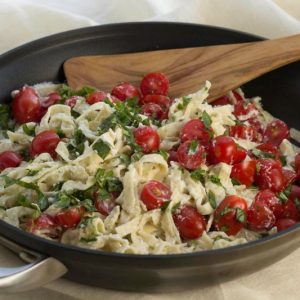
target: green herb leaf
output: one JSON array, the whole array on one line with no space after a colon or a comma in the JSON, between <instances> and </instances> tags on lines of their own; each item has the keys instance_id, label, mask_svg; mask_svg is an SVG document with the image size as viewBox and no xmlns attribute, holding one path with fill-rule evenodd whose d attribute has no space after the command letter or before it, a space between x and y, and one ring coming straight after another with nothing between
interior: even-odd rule
<instances>
[{"instance_id":1,"label":"green herb leaf","mask_svg":"<svg viewBox=\"0 0 300 300\"><path fill-rule=\"evenodd\" d=\"M183 97L182 98L182 102L177 105L177 109L180 110L184 110L190 102L191 100L191 98L186 96L185 96Z\"/></svg>"},{"instance_id":2,"label":"green herb leaf","mask_svg":"<svg viewBox=\"0 0 300 300\"><path fill-rule=\"evenodd\" d=\"M300 202L298 198L296 197L294 200L295 205L298 211L300 212Z\"/></svg>"},{"instance_id":3,"label":"green herb leaf","mask_svg":"<svg viewBox=\"0 0 300 300\"><path fill-rule=\"evenodd\" d=\"M264 152L256 148L252 149L252 151L253 155L257 157L258 158L268 158L275 159L276 155L275 157L275 154L266 152Z\"/></svg>"},{"instance_id":4,"label":"green herb leaf","mask_svg":"<svg viewBox=\"0 0 300 300\"><path fill-rule=\"evenodd\" d=\"M168 161L169 155L165 150L160 149L158 153L167 161Z\"/></svg>"},{"instance_id":5,"label":"green herb leaf","mask_svg":"<svg viewBox=\"0 0 300 300\"><path fill-rule=\"evenodd\" d=\"M33 176L37 174L40 170L28 169L27 168L27 172L26 176Z\"/></svg>"},{"instance_id":6,"label":"green herb leaf","mask_svg":"<svg viewBox=\"0 0 300 300\"><path fill-rule=\"evenodd\" d=\"M95 211L95 207L92 200L90 199L86 199L80 203L85 207L87 211L91 212Z\"/></svg>"},{"instance_id":7,"label":"green herb leaf","mask_svg":"<svg viewBox=\"0 0 300 300\"><path fill-rule=\"evenodd\" d=\"M216 185L222 186L222 185L221 181L219 177L215 175L208 175L208 180L212 182L213 183L218 184Z\"/></svg>"},{"instance_id":8,"label":"green herb leaf","mask_svg":"<svg viewBox=\"0 0 300 300\"><path fill-rule=\"evenodd\" d=\"M83 237L79 240L82 242L86 242L87 243L95 241L97 241L97 236L95 235L91 235L87 237Z\"/></svg>"},{"instance_id":9,"label":"green herb leaf","mask_svg":"<svg viewBox=\"0 0 300 300\"><path fill-rule=\"evenodd\" d=\"M282 155L281 157L280 155L280 160L283 166L286 166L287 164L287 160L286 156Z\"/></svg>"},{"instance_id":10,"label":"green herb leaf","mask_svg":"<svg viewBox=\"0 0 300 300\"><path fill-rule=\"evenodd\" d=\"M244 210L239 208L236 208L236 220L242 223L245 223L246 221L246 215Z\"/></svg>"},{"instance_id":11,"label":"green herb leaf","mask_svg":"<svg viewBox=\"0 0 300 300\"><path fill-rule=\"evenodd\" d=\"M197 181L200 181L203 185L205 182L206 171L202 169L196 169L196 170L191 172L190 174L191 178Z\"/></svg>"},{"instance_id":12,"label":"green herb leaf","mask_svg":"<svg viewBox=\"0 0 300 300\"><path fill-rule=\"evenodd\" d=\"M231 178L232 184L236 186L238 185L242 185L241 184L237 179L233 178Z\"/></svg>"},{"instance_id":13,"label":"green herb leaf","mask_svg":"<svg viewBox=\"0 0 300 300\"><path fill-rule=\"evenodd\" d=\"M35 134L35 130L36 126L33 126L29 128L27 124L26 123L22 125L23 132L27 135L32 136L36 135Z\"/></svg>"},{"instance_id":14,"label":"green herb leaf","mask_svg":"<svg viewBox=\"0 0 300 300\"><path fill-rule=\"evenodd\" d=\"M81 129L76 129L73 136L70 140L67 147L70 153L73 157L77 157L77 156L82 154L84 150L84 143L86 140L86 138Z\"/></svg>"},{"instance_id":15,"label":"green herb leaf","mask_svg":"<svg viewBox=\"0 0 300 300\"><path fill-rule=\"evenodd\" d=\"M57 201L54 204L55 207L60 208L68 208L71 206L76 206L78 205L80 201L74 196L65 192L62 191L58 193Z\"/></svg>"},{"instance_id":16,"label":"green herb leaf","mask_svg":"<svg viewBox=\"0 0 300 300\"><path fill-rule=\"evenodd\" d=\"M215 194L211 191L209 191L208 194L208 200L212 208L215 209L217 205L216 206L216 201Z\"/></svg>"},{"instance_id":17,"label":"green herb leaf","mask_svg":"<svg viewBox=\"0 0 300 300\"><path fill-rule=\"evenodd\" d=\"M11 112L10 105L4 104L0 104L0 130L5 130L12 129Z\"/></svg>"},{"instance_id":18,"label":"green herb leaf","mask_svg":"<svg viewBox=\"0 0 300 300\"><path fill-rule=\"evenodd\" d=\"M180 206L180 202L176 203L171 209L171 213L174 214Z\"/></svg>"},{"instance_id":19,"label":"green herb leaf","mask_svg":"<svg viewBox=\"0 0 300 300\"><path fill-rule=\"evenodd\" d=\"M161 211L165 211L168 207L171 201L165 201L161 207L160 206Z\"/></svg>"},{"instance_id":20,"label":"green herb leaf","mask_svg":"<svg viewBox=\"0 0 300 300\"><path fill-rule=\"evenodd\" d=\"M188 155L193 155L197 152L199 143L197 140L194 140L190 143L188 151Z\"/></svg>"},{"instance_id":21,"label":"green herb leaf","mask_svg":"<svg viewBox=\"0 0 300 300\"><path fill-rule=\"evenodd\" d=\"M284 191L280 192L278 196L280 201L284 204L287 202L289 197L291 193L292 185L290 184Z\"/></svg>"},{"instance_id":22,"label":"green herb leaf","mask_svg":"<svg viewBox=\"0 0 300 300\"><path fill-rule=\"evenodd\" d=\"M211 118L208 113L204 110L201 117L202 121L204 124L206 128L206 129L210 130L212 122Z\"/></svg>"},{"instance_id":23,"label":"green herb leaf","mask_svg":"<svg viewBox=\"0 0 300 300\"><path fill-rule=\"evenodd\" d=\"M103 159L105 159L109 153L110 152L110 148L109 144L100 139L93 145L93 148L96 152L97 150L98 155Z\"/></svg>"},{"instance_id":24,"label":"green herb leaf","mask_svg":"<svg viewBox=\"0 0 300 300\"><path fill-rule=\"evenodd\" d=\"M228 214L228 213L233 211L233 209L227 206L220 212L221 217L222 216L223 216L227 214Z\"/></svg>"},{"instance_id":25,"label":"green herb leaf","mask_svg":"<svg viewBox=\"0 0 300 300\"><path fill-rule=\"evenodd\" d=\"M225 224L226 225L222 225L220 229L220 231L222 231L226 233L229 229L229 226Z\"/></svg>"}]
</instances>

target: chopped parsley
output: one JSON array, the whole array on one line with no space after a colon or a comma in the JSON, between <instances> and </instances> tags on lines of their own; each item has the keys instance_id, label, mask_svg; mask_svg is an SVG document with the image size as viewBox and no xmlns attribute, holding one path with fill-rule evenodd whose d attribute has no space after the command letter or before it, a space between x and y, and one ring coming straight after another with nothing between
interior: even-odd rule
<instances>
[{"instance_id":1,"label":"chopped parsley","mask_svg":"<svg viewBox=\"0 0 300 300\"><path fill-rule=\"evenodd\" d=\"M233 211L233 209L227 206L220 212L221 217L222 216L223 216Z\"/></svg>"},{"instance_id":2,"label":"chopped parsley","mask_svg":"<svg viewBox=\"0 0 300 300\"><path fill-rule=\"evenodd\" d=\"M269 158L274 159L276 158L275 154L267 152L264 152L256 148L255 148L253 149L252 150L252 154L258 158Z\"/></svg>"},{"instance_id":3,"label":"chopped parsley","mask_svg":"<svg viewBox=\"0 0 300 300\"><path fill-rule=\"evenodd\" d=\"M195 140L194 140L190 143L188 151L188 155L193 155L197 152L199 144L199 142Z\"/></svg>"},{"instance_id":4,"label":"chopped parsley","mask_svg":"<svg viewBox=\"0 0 300 300\"><path fill-rule=\"evenodd\" d=\"M62 191L60 192L59 192L57 196L57 200L54 205L55 207L60 208L67 208L71 206L76 206L78 205L80 201L76 197L71 194Z\"/></svg>"},{"instance_id":5,"label":"chopped parsley","mask_svg":"<svg viewBox=\"0 0 300 300\"><path fill-rule=\"evenodd\" d=\"M284 191L280 192L278 196L280 201L284 204L285 203L287 202L289 197L291 193L292 185L290 184Z\"/></svg>"},{"instance_id":6,"label":"chopped parsley","mask_svg":"<svg viewBox=\"0 0 300 300\"><path fill-rule=\"evenodd\" d=\"M168 161L169 155L165 150L160 149L158 153L159 154L167 161Z\"/></svg>"},{"instance_id":7,"label":"chopped parsley","mask_svg":"<svg viewBox=\"0 0 300 300\"><path fill-rule=\"evenodd\" d=\"M177 105L177 109L180 110L184 110L190 102L191 101L191 97L184 96L183 98L182 96L182 102Z\"/></svg>"},{"instance_id":8,"label":"chopped parsley","mask_svg":"<svg viewBox=\"0 0 300 300\"><path fill-rule=\"evenodd\" d=\"M60 94L63 103L69 98L73 96L78 96L85 97L92 93L92 92L96 91L96 89L91 87L86 86L81 88L81 89L76 91L71 89L68 85L64 84L62 84L58 90L59 95Z\"/></svg>"},{"instance_id":9,"label":"chopped parsley","mask_svg":"<svg viewBox=\"0 0 300 300\"><path fill-rule=\"evenodd\" d=\"M81 129L76 129L73 136L70 140L67 147L71 155L75 157L82 154L84 150L84 143L86 139L86 138Z\"/></svg>"},{"instance_id":10,"label":"chopped parsley","mask_svg":"<svg viewBox=\"0 0 300 300\"><path fill-rule=\"evenodd\" d=\"M286 156L282 155L281 157L280 155L280 160L283 166L286 166L287 164L287 160Z\"/></svg>"},{"instance_id":11,"label":"chopped parsley","mask_svg":"<svg viewBox=\"0 0 300 300\"><path fill-rule=\"evenodd\" d=\"M191 172L190 174L191 178L197 181L200 181L203 185L205 182L206 171L202 169L198 168L200 169L196 169L196 170Z\"/></svg>"},{"instance_id":12,"label":"chopped parsley","mask_svg":"<svg viewBox=\"0 0 300 300\"><path fill-rule=\"evenodd\" d=\"M212 122L211 118L208 113L204 110L201 117L202 121L204 124L206 129L210 130Z\"/></svg>"},{"instance_id":13,"label":"chopped parsley","mask_svg":"<svg viewBox=\"0 0 300 300\"><path fill-rule=\"evenodd\" d=\"M11 111L10 105L6 104L0 104L0 130L6 130L11 129L13 128L12 124Z\"/></svg>"},{"instance_id":14,"label":"chopped parsley","mask_svg":"<svg viewBox=\"0 0 300 300\"><path fill-rule=\"evenodd\" d=\"M105 159L109 153L110 152L110 148L109 144L100 139L93 145L93 148L98 154L102 159Z\"/></svg>"},{"instance_id":15,"label":"chopped parsley","mask_svg":"<svg viewBox=\"0 0 300 300\"><path fill-rule=\"evenodd\" d=\"M211 181L211 182L223 187L223 186L219 177L215 175L208 175L208 180Z\"/></svg>"},{"instance_id":16,"label":"chopped parsley","mask_svg":"<svg viewBox=\"0 0 300 300\"><path fill-rule=\"evenodd\" d=\"M245 223L246 221L246 215L244 210L239 208L236 208L236 220L242 223Z\"/></svg>"},{"instance_id":17,"label":"chopped parsley","mask_svg":"<svg viewBox=\"0 0 300 300\"><path fill-rule=\"evenodd\" d=\"M29 136L34 136L35 134L35 130L36 126L28 127L28 126L26 123L22 125L22 129L25 134Z\"/></svg>"},{"instance_id":18,"label":"chopped parsley","mask_svg":"<svg viewBox=\"0 0 300 300\"><path fill-rule=\"evenodd\" d=\"M231 181L233 185L238 186L236 185L241 185L241 184L237 179L233 178L231 178Z\"/></svg>"},{"instance_id":19,"label":"chopped parsley","mask_svg":"<svg viewBox=\"0 0 300 300\"><path fill-rule=\"evenodd\" d=\"M209 191L208 194L208 200L212 208L215 209L217 205L216 206L216 201L215 194L211 191Z\"/></svg>"},{"instance_id":20,"label":"chopped parsley","mask_svg":"<svg viewBox=\"0 0 300 300\"><path fill-rule=\"evenodd\" d=\"M180 206L180 202L176 203L171 209L171 213L174 214Z\"/></svg>"}]
</instances>

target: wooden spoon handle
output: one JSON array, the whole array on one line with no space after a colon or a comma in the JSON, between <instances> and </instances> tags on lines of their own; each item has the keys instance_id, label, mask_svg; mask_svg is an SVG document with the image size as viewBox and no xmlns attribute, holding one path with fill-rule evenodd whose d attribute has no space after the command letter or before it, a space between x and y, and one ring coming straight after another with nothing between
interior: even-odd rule
<instances>
[{"instance_id":1,"label":"wooden spoon handle","mask_svg":"<svg viewBox=\"0 0 300 300\"><path fill-rule=\"evenodd\" d=\"M124 81L128 81L138 85L143 75L149 72L165 72L169 79L171 87L170 96L181 96L198 90L206 79L212 82L212 86L209 99L212 100L241 85L261 75L279 67L300 59L300 34L279 39L258 42L237 44L190 48L152 51L126 54L87 56L71 58L65 62L64 68L68 83L71 87L77 89L85 85L95 86L109 92L115 84Z\"/></svg>"}]
</instances>

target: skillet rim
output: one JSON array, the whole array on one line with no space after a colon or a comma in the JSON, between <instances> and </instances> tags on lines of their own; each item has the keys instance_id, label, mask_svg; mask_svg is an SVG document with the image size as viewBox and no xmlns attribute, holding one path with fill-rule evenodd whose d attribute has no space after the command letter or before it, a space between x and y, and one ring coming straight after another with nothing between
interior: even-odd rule
<instances>
[{"instance_id":1,"label":"skillet rim","mask_svg":"<svg viewBox=\"0 0 300 300\"><path fill-rule=\"evenodd\" d=\"M10 64L10 61L20 57L20 55L25 56L34 54L37 51L60 47L64 44L74 42L76 39L82 41L93 38L99 34L103 36L103 33L107 30L112 35L118 36L120 33L123 37L125 32L119 32L117 28L121 27L124 31L124 27L141 26L149 27L162 25L176 28L176 26L182 27L199 28L216 31L221 31L233 34L239 37L244 37L249 38L253 41L263 40L266 38L256 35L241 31L223 27L193 23L179 22L166 22L161 21L157 22L134 22L114 23L102 25L84 27L46 36L21 45L0 55L0 68ZM14 242L22 244L17 240L23 237L30 241L34 241L57 248L61 248L65 251L67 251L89 255L99 255L113 257L123 259L139 259L155 260L168 259L168 260L206 257L215 256L221 256L245 250L266 244L272 241L279 240L300 230L300 222L285 230L263 238L243 244L217 249L205 250L186 253L172 254L129 254L103 251L64 244L46 239L24 231L0 219L1 234ZM11 232L16 238L8 237ZM8 233L2 233L2 229L6 229ZM234 260L233 257L227 260ZM169 49L164 47L161 49Z\"/></svg>"}]
</instances>

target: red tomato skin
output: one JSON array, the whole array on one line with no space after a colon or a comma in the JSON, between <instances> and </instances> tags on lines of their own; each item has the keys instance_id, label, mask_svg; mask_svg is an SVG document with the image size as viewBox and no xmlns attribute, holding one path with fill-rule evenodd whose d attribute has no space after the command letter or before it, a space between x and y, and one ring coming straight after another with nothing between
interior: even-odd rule
<instances>
[{"instance_id":1,"label":"red tomato skin","mask_svg":"<svg viewBox=\"0 0 300 300\"><path fill-rule=\"evenodd\" d=\"M23 160L23 158L17 153L13 151L5 151L0 154L0 171L2 171L7 168L14 168L19 166Z\"/></svg>"},{"instance_id":2,"label":"red tomato skin","mask_svg":"<svg viewBox=\"0 0 300 300\"><path fill-rule=\"evenodd\" d=\"M220 97L214 100L211 104L213 106L221 106L231 104L230 98L227 96L223 96L221 97Z\"/></svg>"},{"instance_id":3,"label":"red tomato skin","mask_svg":"<svg viewBox=\"0 0 300 300\"><path fill-rule=\"evenodd\" d=\"M276 220L273 212L267 206L261 205L263 204L253 202L249 209L248 208L247 217L247 225L250 230L259 232L261 231L270 230L275 224L275 220Z\"/></svg>"},{"instance_id":4,"label":"red tomato skin","mask_svg":"<svg viewBox=\"0 0 300 300\"><path fill-rule=\"evenodd\" d=\"M295 157L295 170L298 174L298 172L300 168L300 153L298 153Z\"/></svg>"},{"instance_id":5,"label":"red tomato skin","mask_svg":"<svg viewBox=\"0 0 300 300\"><path fill-rule=\"evenodd\" d=\"M167 94L169 90L169 81L166 75L162 73L148 73L142 80L140 86L141 91L143 95L155 94L156 95L167 95Z\"/></svg>"},{"instance_id":6,"label":"red tomato skin","mask_svg":"<svg viewBox=\"0 0 300 300\"><path fill-rule=\"evenodd\" d=\"M245 217L245 222L241 222L236 219L236 212L237 208L243 210L246 217L247 211L247 202L242 198L235 195L230 195L225 197L221 203L219 204L214 213L214 221L213 223L215 228L219 231L224 231L228 235L235 235L243 228L246 221ZM224 213L226 209L230 209L230 211Z\"/></svg>"},{"instance_id":7,"label":"red tomato skin","mask_svg":"<svg viewBox=\"0 0 300 300\"><path fill-rule=\"evenodd\" d=\"M300 214L298 209L296 205L295 204L295 200L292 200L291 198L289 199L288 199L286 203L283 204L283 211L280 217L281 218L287 218L295 220L297 222L299 222L300 220Z\"/></svg>"},{"instance_id":8,"label":"red tomato skin","mask_svg":"<svg viewBox=\"0 0 300 300\"><path fill-rule=\"evenodd\" d=\"M171 192L168 186L158 181L152 180L145 184L141 192L141 199L142 201L145 205L148 211L149 210L159 208L167 201L169 201L171 197Z\"/></svg>"},{"instance_id":9,"label":"red tomato skin","mask_svg":"<svg viewBox=\"0 0 300 300\"><path fill-rule=\"evenodd\" d=\"M259 145L256 148L261 151L265 153L267 153L273 155L274 155L274 159L279 161L280 159L281 154L280 153L278 150L278 148L273 145L264 143Z\"/></svg>"},{"instance_id":10,"label":"red tomato skin","mask_svg":"<svg viewBox=\"0 0 300 300\"><path fill-rule=\"evenodd\" d=\"M293 183L294 183L295 179L296 181L297 176L296 172L292 170L285 169L283 168L282 170L285 181L285 185L284 188L285 188L289 185Z\"/></svg>"},{"instance_id":11,"label":"red tomato skin","mask_svg":"<svg viewBox=\"0 0 300 300\"><path fill-rule=\"evenodd\" d=\"M66 99L64 104L71 107L72 108L76 105L78 97L79 96L73 96L71 97L67 99Z\"/></svg>"},{"instance_id":12,"label":"red tomato skin","mask_svg":"<svg viewBox=\"0 0 300 300\"><path fill-rule=\"evenodd\" d=\"M86 101L89 105L92 105L98 102L102 102L106 99L108 98L106 93L102 91L97 91L93 92L87 96Z\"/></svg>"},{"instance_id":13,"label":"red tomato skin","mask_svg":"<svg viewBox=\"0 0 300 300\"><path fill-rule=\"evenodd\" d=\"M253 118L251 118L246 121L250 124L251 127L255 128L255 129L258 134L258 141L261 142L262 140L262 135L264 131L264 129L262 123L255 117Z\"/></svg>"},{"instance_id":14,"label":"red tomato skin","mask_svg":"<svg viewBox=\"0 0 300 300\"><path fill-rule=\"evenodd\" d=\"M177 151L177 159L180 164L185 168L190 170L194 170L201 166L201 165L205 163L205 147L199 144L198 145L196 152L193 154L188 155L190 144L194 141L186 141L180 145Z\"/></svg>"},{"instance_id":15,"label":"red tomato skin","mask_svg":"<svg viewBox=\"0 0 300 300\"><path fill-rule=\"evenodd\" d=\"M163 120L168 118L168 111L164 111L162 107L160 105L153 103L147 103L143 105L142 104L141 111L142 114L154 119L159 120Z\"/></svg>"},{"instance_id":16,"label":"red tomato skin","mask_svg":"<svg viewBox=\"0 0 300 300\"><path fill-rule=\"evenodd\" d=\"M229 131L229 135L235 138L248 140L251 141L257 141L258 139L258 134L255 128L245 125L234 125L236 126L231 126Z\"/></svg>"},{"instance_id":17,"label":"red tomato skin","mask_svg":"<svg viewBox=\"0 0 300 300\"><path fill-rule=\"evenodd\" d=\"M126 82L122 83L121 83L114 87L111 92L111 95L115 97L121 101L126 101L124 100L129 99L135 97L140 101L141 96L139 90L134 86L130 83Z\"/></svg>"},{"instance_id":18,"label":"red tomato skin","mask_svg":"<svg viewBox=\"0 0 300 300\"><path fill-rule=\"evenodd\" d=\"M254 202L259 205L268 207L273 213L276 219L280 218L282 216L284 207L283 206L281 202L277 197L275 193L268 189L260 191L256 194Z\"/></svg>"},{"instance_id":19,"label":"red tomato skin","mask_svg":"<svg viewBox=\"0 0 300 300\"><path fill-rule=\"evenodd\" d=\"M289 129L286 123L278 119L275 119L268 124L264 132L263 137L264 143L269 143L275 146L279 146L283 140L284 139L289 139L290 133L289 134Z\"/></svg>"},{"instance_id":20,"label":"red tomato skin","mask_svg":"<svg viewBox=\"0 0 300 300\"><path fill-rule=\"evenodd\" d=\"M238 101L237 104L234 105L234 110L233 114L239 119L243 121L245 121L254 118L258 115L258 111L254 104L252 103L250 103L246 104L246 103L242 101Z\"/></svg>"},{"instance_id":21,"label":"red tomato skin","mask_svg":"<svg viewBox=\"0 0 300 300\"><path fill-rule=\"evenodd\" d=\"M41 106L38 95L35 89L31 87L27 86L23 86L18 93L14 98L12 102L12 110L13 116L17 123L21 124L29 122L38 122L40 119L41 114L40 109L41 111Z\"/></svg>"},{"instance_id":22,"label":"red tomato skin","mask_svg":"<svg viewBox=\"0 0 300 300\"><path fill-rule=\"evenodd\" d=\"M247 155L247 151L239 146L237 144L237 150L234 156L234 162L233 162L234 164L241 163L245 159Z\"/></svg>"},{"instance_id":23,"label":"red tomato skin","mask_svg":"<svg viewBox=\"0 0 300 300\"><path fill-rule=\"evenodd\" d=\"M162 107L162 109L168 110L171 105L171 100L168 96L162 95L145 95L140 101L141 104L154 103Z\"/></svg>"},{"instance_id":24,"label":"red tomato skin","mask_svg":"<svg viewBox=\"0 0 300 300\"><path fill-rule=\"evenodd\" d=\"M197 140L201 143L200 144L206 147L208 146L210 137L208 132L205 127L204 123L200 120L198 119L194 119L189 121L182 127L181 134L180 133L181 142L191 141L193 140Z\"/></svg>"},{"instance_id":25,"label":"red tomato skin","mask_svg":"<svg viewBox=\"0 0 300 300\"><path fill-rule=\"evenodd\" d=\"M284 175L283 175L281 163L272 159L259 159L257 162L257 166L258 168L255 177L255 181L261 190L262 189L269 189L273 191L274 192L278 192L282 191L285 186L285 182Z\"/></svg>"},{"instance_id":26,"label":"red tomato skin","mask_svg":"<svg viewBox=\"0 0 300 300\"><path fill-rule=\"evenodd\" d=\"M254 181L254 177L256 169L256 161L254 160L248 160L250 161L246 161L236 164L234 164L231 171L231 178L233 178L235 179L242 184L246 185L246 187L248 187L252 185Z\"/></svg>"},{"instance_id":27,"label":"red tomato skin","mask_svg":"<svg viewBox=\"0 0 300 300\"><path fill-rule=\"evenodd\" d=\"M33 139L30 148L30 154L32 158L42 153L48 153L54 158L56 157L56 153L55 150L57 146L60 141L60 139L56 132L53 130L48 130L40 133Z\"/></svg>"},{"instance_id":28,"label":"red tomato skin","mask_svg":"<svg viewBox=\"0 0 300 300\"><path fill-rule=\"evenodd\" d=\"M80 221L83 214L83 212L81 208L77 207L70 207L72 208L65 209L55 215L55 219L56 223L63 227L68 228L73 228L78 225L78 224Z\"/></svg>"},{"instance_id":29,"label":"red tomato skin","mask_svg":"<svg viewBox=\"0 0 300 300\"><path fill-rule=\"evenodd\" d=\"M57 226L57 224L54 217L44 213L42 213L38 218L29 220L26 227L27 227L30 232L33 232L37 230L46 229L48 228Z\"/></svg>"},{"instance_id":30,"label":"red tomato skin","mask_svg":"<svg viewBox=\"0 0 300 300\"><path fill-rule=\"evenodd\" d=\"M107 216L108 216L115 206L115 204L112 199L103 200L99 199L98 198L95 202L95 206L96 210L102 214L102 215Z\"/></svg>"},{"instance_id":31,"label":"red tomato skin","mask_svg":"<svg viewBox=\"0 0 300 300\"><path fill-rule=\"evenodd\" d=\"M168 160L169 165L171 161L178 162L177 153L177 151L172 149L168 151L168 156L169 154L168 159Z\"/></svg>"},{"instance_id":32,"label":"red tomato skin","mask_svg":"<svg viewBox=\"0 0 300 300\"><path fill-rule=\"evenodd\" d=\"M292 219L287 218L283 218L278 220L277 220L275 224L276 228L277 226L277 231L279 232L289 228L290 227L291 227L297 223L298 222Z\"/></svg>"},{"instance_id":33,"label":"red tomato skin","mask_svg":"<svg viewBox=\"0 0 300 300\"><path fill-rule=\"evenodd\" d=\"M196 208L186 205L184 205L176 211L173 215L173 220L178 230L180 235L183 240L191 240L196 239L201 237L203 233L206 229L206 221L204 217L198 212Z\"/></svg>"},{"instance_id":34,"label":"red tomato skin","mask_svg":"<svg viewBox=\"0 0 300 300\"><path fill-rule=\"evenodd\" d=\"M218 136L212 140L210 145L208 149L208 154L209 162L212 164L216 164L222 162L229 164L231 164L235 163L235 157L237 150L237 146L233 139L231 137L225 136Z\"/></svg>"},{"instance_id":35,"label":"red tomato skin","mask_svg":"<svg viewBox=\"0 0 300 300\"><path fill-rule=\"evenodd\" d=\"M47 97L40 102L42 108L47 108L53 105L58 103L61 99L61 96L56 92L51 92L53 93L49 93Z\"/></svg>"},{"instance_id":36,"label":"red tomato skin","mask_svg":"<svg viewBox=\"0 0 300 300\"><path fill-rule=\"evenodd\" d=\"M159 148L160 142L160 138L156 130L150 127L146 126L144 127L140 127L134 130L134 132L135 142L141 147L142 147L144 153L149 153L157 151Z\"/></svg>"}]
</instances>

